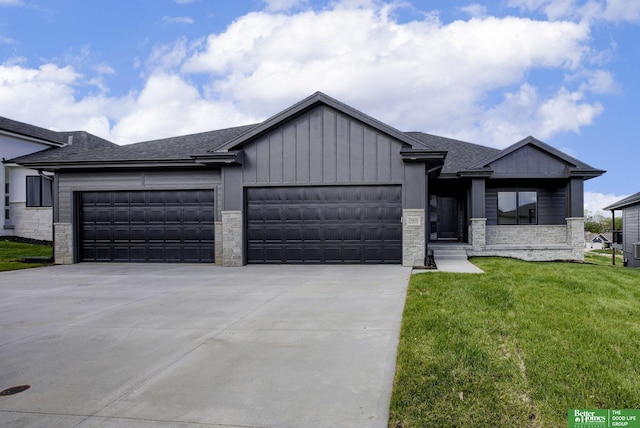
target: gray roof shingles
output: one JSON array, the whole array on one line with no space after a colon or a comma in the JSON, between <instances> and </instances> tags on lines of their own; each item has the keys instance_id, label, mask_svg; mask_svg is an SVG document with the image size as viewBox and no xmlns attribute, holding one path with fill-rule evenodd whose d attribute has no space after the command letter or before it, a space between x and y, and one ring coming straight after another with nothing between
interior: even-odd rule
<instances>
[{"instance_id":1,"label":"gray roof shingles","mask_svg":"<svg viewBox=\"0 0 640 428\"><path fill-rule=\"evenodd\" d=\"M219 147L256 126L256 125L241 126L187 135L137 143L124 146L120 146L117 156L124 156L126 160L181 159L190 159L192 155L200 155L215 151Z\"/></svg>"},{"instance_id":2,"label":"gray roof shingles","mask_svg":"<svg viewBox=\"0 0 640 428\"><path fill-rule=\"evenodd\" d=\"M41 140L61 145L66 143L66 138L64 134L22 122L17 121L0 116L0 130L7 131L16 134Z\"/></svg>"},{"instance_id":3,"label":"gray roof shingles","mask_svg":"<svg viewBox=\"0 0 640 428\"><path fill-rule=\"evenodd\" d=\"M106 151L113 150L119 146L106 140L84 131L75 131L71 132L59 132L65 143L69 143L69 137L72 137L72 143L64 146L51 148L31 154L12 159L11 162L21 163L22 162L37 162L44 161L48 162L65 161L90 156L94 153L98 153Z\"/></svg>"},{"instance_id":4,"label":"gray roof shingles","mask_svg":"<svg viewBox=\"0 0 640 428\"><path fill-rule=\"evenodd\" d=\"M174 160L192 160L191 155L201 155L213 152L219 147L250 130L258 125L247 125L242 126L161 139L120 146L86 133L66 133L74 135L74 144L60 148L51 149L21 157L14 160L18 162L35 163L41 162L54 163L58 161L73 162L159 161ZM421 142L434 149L448 152L441 174L455 174L472 166L480 161L496 154L500 150L479 145L420 132L406 132L408 136Z\"/></svg>"},{"instance_id":5,"label":"gray roof shingles","mask_svg":"<svg viewBox=\"0 0 640 428\"><path fill-rule=\"evenodd\" d=\"M640 192L634 194L602 209L607 210L617 210L625 208L633 205L640 204Z\"/></svg>"},{"instance_id":6,"label":"gray roof shingles","mask_svg":"<svg viewBox=\"0 0 640 428\"><path fill-rule=\"evenodd\" d=\"M192 160L191 156L210 153L258 125L248 125L155 140L120 146L85 132L59 133L66 140L68 135L73 135L73 144L64 147L46 150L12 160L17 162L36 163L42 162L53 163L60 161L65 162L98 162L141 161ZM484 159L497 154L501 150L421 132L408 132L404 134L436 150L448 151L442 171L444 175L453 175L474 165Z\"/></svg>"},{"instance_id":7,"label":"gray roof shingles","mask_svg":"<svg viewBox=\"0 0 640 428\"><path fill-rule=\"evenodd\" d=\"M15 161L28 163L65 161L80 162L146 161L163 160L191 160L192 155L204 154L213 150L250 129L255 125L243 126L162 139L154 140L121 146L85 133L87 137L76 144L76 139L72 145L54 150L47 150L15 159Z\"/></svg>"},{"instance_id":8,"label":"gray roof shingles","mask_svg":"<svg viewBox=\"0 0 640 428\"><path fill-rule=\"evenodd\" d=\"M438 136L421 132L407 132L408 135L432 147L436 150L448 151L442 171L442 175L455 174L469 168L483 160L495 155L500 152L500 150L467 142Z\"/></svg>"}]
</instances>

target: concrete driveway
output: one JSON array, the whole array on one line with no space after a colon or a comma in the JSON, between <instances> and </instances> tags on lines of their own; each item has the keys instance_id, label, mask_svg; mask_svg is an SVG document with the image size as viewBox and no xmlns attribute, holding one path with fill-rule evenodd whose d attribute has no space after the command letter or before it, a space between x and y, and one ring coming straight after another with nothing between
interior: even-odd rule
<instances>
[{"instance_id":1,"label":"concrete driveway","mask_svg":"<svg viewBox=\"0 0 640 428\"><path fill-rule=\"evenodd\" d=\"M410 269L396 266L248 266L241 268L226 268L208 265L79 264L0 273L0 390L28 383L32 388L14 395L0 396L0 425L20 427L337 427L386 427L400 324Z\"/></svg>"}]
</instances>

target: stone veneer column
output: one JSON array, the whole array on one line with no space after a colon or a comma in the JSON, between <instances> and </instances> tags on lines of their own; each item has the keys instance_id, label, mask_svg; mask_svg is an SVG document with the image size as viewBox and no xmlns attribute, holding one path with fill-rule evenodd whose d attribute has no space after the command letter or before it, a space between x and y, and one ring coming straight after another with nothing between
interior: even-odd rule
<instances>
[{"instance_id":1,"label":"stone veneer column","mask_svg":"<svg viewBox=\"0 0 640 428\"><path fill-rule=\"evenodd\" d=\"M566 219L567 225L567 245L571 246L574 257L575 260L584 261L584 217L571 217Z\"/></svg>"},{"instance_id":2,"label":"stone veneer column","mask_svg":"<svg viewBox=\"0 0 640 428\"><path fill-rule=\"evenodd\" d=\"M421 209L404 209L402 222L403 228L403 266L423 266L425 261L425 210Z\"/></svg>"},{"instance_id":3,"label":"stone veneer column","mask_svg":"<svg viewBox=\"0 0 640 428\"><path fill-rule=\"evenodd\" d=\"M214 251L215 263L221 265L223 264L223 235L222 222L217 220L214 224Z\"/></svg>"},{"instance_id":4,"label":"stone veneer column","mask_svg":"<svg viewBox=\"0 0 640 428\"><path fill-rule=\"evenodd\" d=\"M73 264L73 229L71 223L54 223L54 262L57 264Z\"/></svg>"},{"instance_id":5,"label":"stone veneer column","mask_svg":"<svg viewBox=\"0 0 640 428\"><path fill-rule=\"evenodd\" d=\"M486 244L486 228L487 218L471 218L471 242L474 251L484 251Z\"/></svg>"},{"instance_id":6,"label":"stone veneer column","mask_svg":"<svg viewBox=\"0 0 640 428\"><path fill-rule=\"evenodd\" d=\"M235 267L242 266L243 262L243 234L242 211L222 211L222 265L226 266Z\"/></svg>"}]
</instances>

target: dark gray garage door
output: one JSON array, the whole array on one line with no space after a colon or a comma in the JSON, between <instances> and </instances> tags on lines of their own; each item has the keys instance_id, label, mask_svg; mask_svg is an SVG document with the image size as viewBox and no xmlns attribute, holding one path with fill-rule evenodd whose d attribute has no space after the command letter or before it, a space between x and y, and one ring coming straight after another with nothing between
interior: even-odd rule
<instances>
[{"instance_id":1,"label":"dark gray garage door","mask_svg":"<svg viewBox=\"0 0 640 428\"><path fill-rule=\"evenodd\" d=\"M206 190L197 191L134 191L84 192L79 195L79 257L80 261L95 262L214 262L214 192Z\"/></svg>"},{"instance_id":2,"label":"dark gray garage door","mask_svg":"<svg viewBox=\"0 0 640 428\"><path fill-rule=\"evenodd\" d=\"M328 187L301 187L247 188L247 258L249 263L400 263L402 255L401 186L332 186Z\"/></svg>"}]
</instances>

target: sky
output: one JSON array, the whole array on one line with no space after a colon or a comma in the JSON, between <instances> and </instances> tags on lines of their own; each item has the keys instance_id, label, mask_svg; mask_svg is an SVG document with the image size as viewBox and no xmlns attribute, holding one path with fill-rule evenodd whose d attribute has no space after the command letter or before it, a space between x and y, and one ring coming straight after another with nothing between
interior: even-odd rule
<instances>
[{"instance_id":1,"label":"sky","mask_svg":"<svg viewBox=\"0 0 640 428\"><path fill-rule=\"evenodd\" d=\"M640 0L500 0L480 2L449 0L0 0L0 115L58 131L84 130L119 144L124 144L254 123L274 115L318 90L402 131L420 131L503 149L531 135L607 173L585 183L585 208L592 212L640 190L640 180L631 178L640 165L640 113Z\"/></svg>"}]
</instances>

